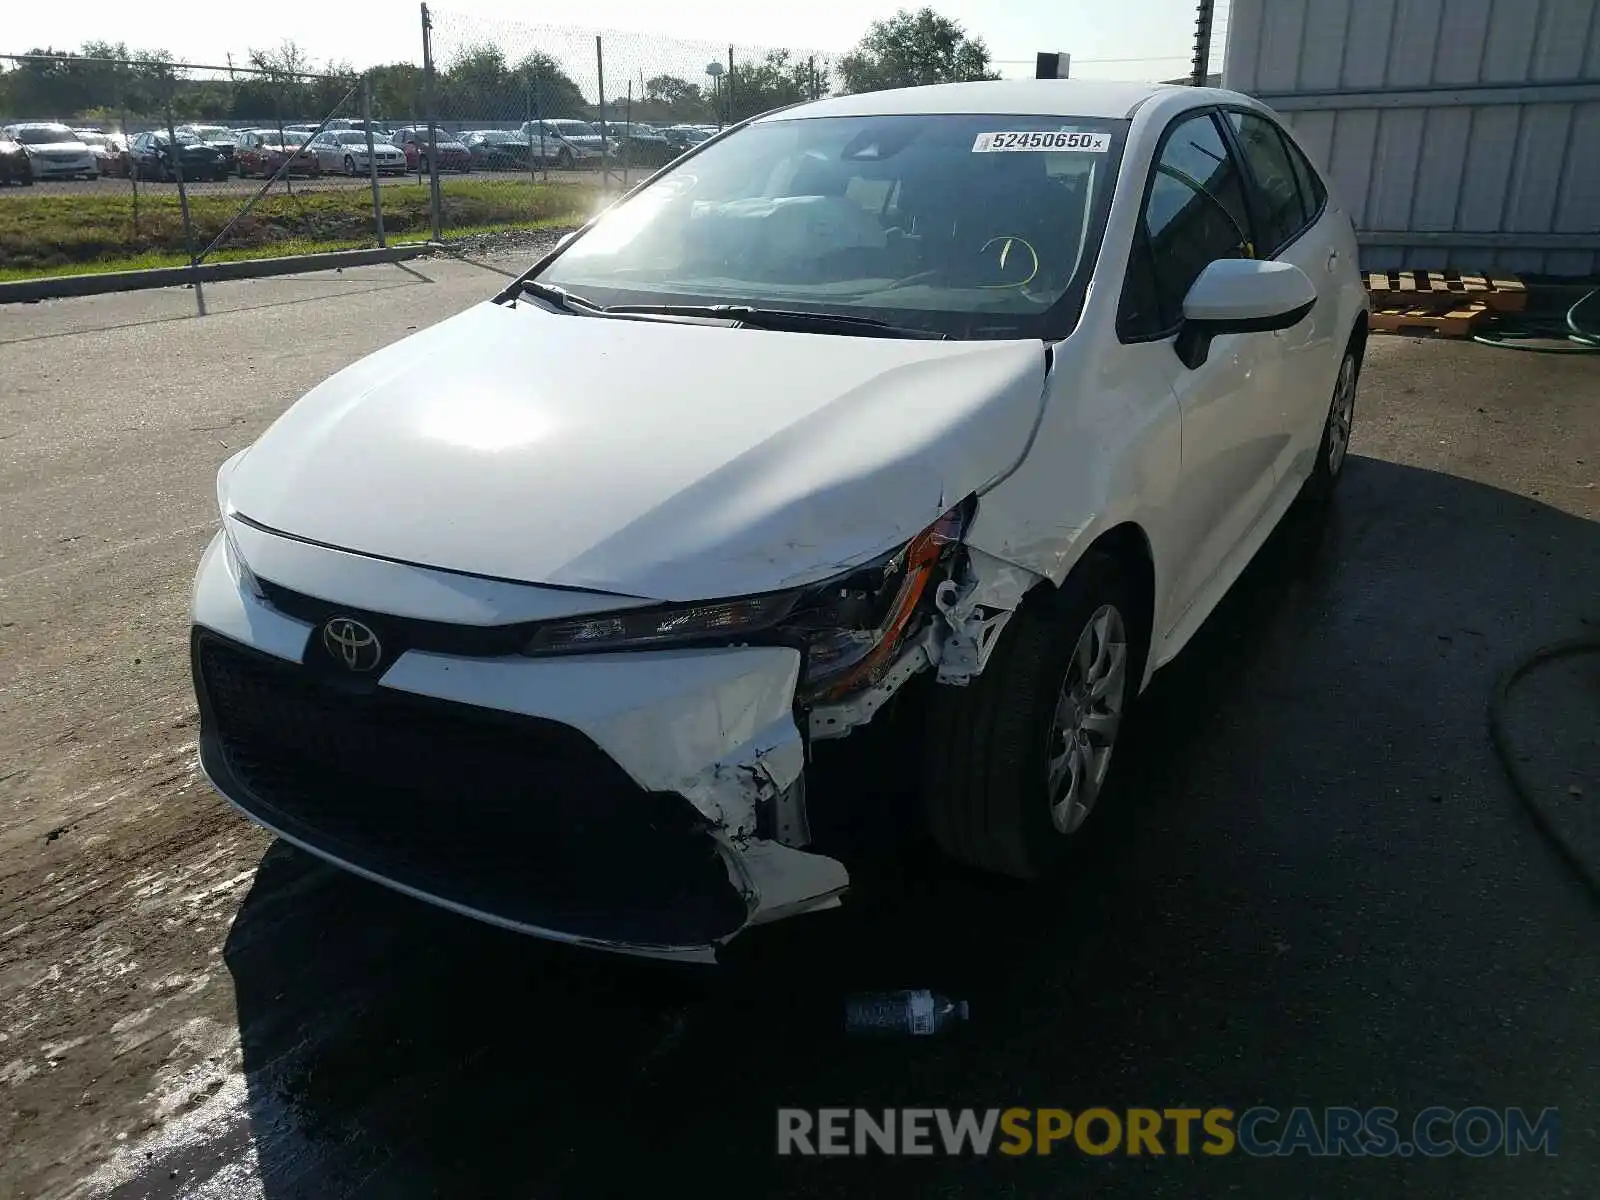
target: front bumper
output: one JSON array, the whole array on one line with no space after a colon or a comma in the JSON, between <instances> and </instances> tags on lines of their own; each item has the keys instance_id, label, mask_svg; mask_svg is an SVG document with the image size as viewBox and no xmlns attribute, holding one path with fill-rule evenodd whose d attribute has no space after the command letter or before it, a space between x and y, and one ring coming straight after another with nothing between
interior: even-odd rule
<instances>
[{"instance_id":1,"label":"front bumper","mask_svg":"<svg viewBox=\"0 0 1600 1200\"><path fill-rule=\"evenodd\" d=\"M711 961L718 947L750 925L836 905L849 877L838 862L782 843L778 809L802 787L803 749L791 710L799 653L772 647L646 652L541 660L512 655L481 657L403 649L365 686L319 660L318 625L269 605L236 581L219 534L203 557L194 591L192 653L201 720L201 764L217 790L250 818L339 866L455 911L543 938L644 956ZM505 596L508 585L474 581L295 543L235 524L247 560L285 589L342 574L349 614L387 629L426 610L436 587L453 589L435 610L442 621L460 619L463 589L498 588L488 605L540 603L538 595ZM380 596L394 600L388 618L367 608Z\"/></svg>"},{"instance_id":2,"label":"front bumper","mask_svg":"<svg viewBox=\"0 0 1600 1200\"><path fill-rule=\"evenodd\" d=\"M69 161L52 161L34 157L29 160L35 178L69 177L87 174L98 174L98 168L95 161L92 157Z\"/></svg>"}]
</instances>

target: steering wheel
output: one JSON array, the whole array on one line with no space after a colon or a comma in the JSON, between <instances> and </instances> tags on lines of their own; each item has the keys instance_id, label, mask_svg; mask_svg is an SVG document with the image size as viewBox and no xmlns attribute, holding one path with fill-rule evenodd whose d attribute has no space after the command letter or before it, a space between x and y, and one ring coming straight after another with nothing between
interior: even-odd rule
<instances>
[{"instance_id":1,"label":"steering wheel","mask_svg":"<svg viewBox=\"0 0 1600 1200\"><path fill-rule=\"evenodd\" d=\"M1025 251L1031 260L1031 268L1025 278L1019 281L976 285L981 288L1002 290L1017 289L1027 286L1039 273L1041 266L1040 258L1032 243L1016 235L1002 234L989 239L977 252L980 257L989 253L992 248L999 246L997 264L1002 273L1006 270L1008 262L1019 246Z\"/></svg>"}]
</instances>

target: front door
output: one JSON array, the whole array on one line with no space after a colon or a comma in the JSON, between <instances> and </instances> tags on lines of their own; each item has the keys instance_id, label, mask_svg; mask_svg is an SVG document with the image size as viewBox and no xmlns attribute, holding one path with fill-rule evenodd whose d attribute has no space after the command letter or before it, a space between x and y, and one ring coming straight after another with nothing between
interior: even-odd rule
<instances>
[{"instance_id":1,"label":"front door","mask_svg":"<svg viewBox=\"0 0 1600 1200\"><path fill-rule=\"evenodd\" d=\"M1174 627L1268 508L1277 482L1276 462L1283 448L1284 425L1270 387L1279 370L1280 342L1270 333L1231 334L1214 338L1206 362L1191 370L1179 360L1175 347L1184 297L1205 266L1219 258L1254 257L1253 233L1239 166L1212 110L1180 117L1165 135L1152 172L1132 251L1118 328L1125 352L1144 355L1177 397L1182 419L1182 461L1165 540L1172 574L1165 613L1158 614L1163 633Z\"/></svg>"}]
</instances>

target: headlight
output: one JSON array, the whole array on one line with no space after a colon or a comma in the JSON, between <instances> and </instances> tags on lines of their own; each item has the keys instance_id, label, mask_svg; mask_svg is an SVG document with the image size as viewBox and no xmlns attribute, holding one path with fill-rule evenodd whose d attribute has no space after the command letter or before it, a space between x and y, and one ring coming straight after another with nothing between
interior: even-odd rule
<instances>
[{"instance_id":1,"label":"headlight","mask_svg":"<svg viewBox=\"0 0 1600 1200\"><path fill-rule=\"evenodd\" d=\"M244 559L231 533L224 525L225 558L229 572L236 584L258 599L265 599L265 594L257 578Z\"/></svg>"},{"instance_id":2,"label":"headlight","mask_svg":"<svg viewBox=\"0 0 1600 1200\"><path fill-rule=\"evenodd\" d=\"M730 600L666 606L595 615L541 625L522 649L529 656L593 653L688 644L779 644L800 647L806 658L800 693L805 700L837 698L871 684L887 667L930 592L928 586L939 566L959 542L971 510L965 505L949 511L908 543L870 563L811 587Z\"/></svg>"}]
</instances>

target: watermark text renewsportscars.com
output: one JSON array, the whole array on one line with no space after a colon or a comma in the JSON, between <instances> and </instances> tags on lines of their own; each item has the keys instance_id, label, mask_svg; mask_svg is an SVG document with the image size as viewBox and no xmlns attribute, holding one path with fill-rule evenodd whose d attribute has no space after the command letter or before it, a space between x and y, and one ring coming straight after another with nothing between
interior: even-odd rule
<instances>
[{"instance_id":1,"label":"watermark text renewsportscars.com","mask_svg":"<svg viewBox=\"0 0 1600 1200\"><path fill-rule=\"evenodd\" d=\"M1560 1130L1558 1109L1429 1106L1406 1118L1396 1107L1246 1108L1216 1106L1153 1108L1027 1108L778 1109L777 1154L784 1156L955 1156L1079 1154L1093 1156L1401 1157L1557 1155Z\"/></svg>"}]
</instances>

